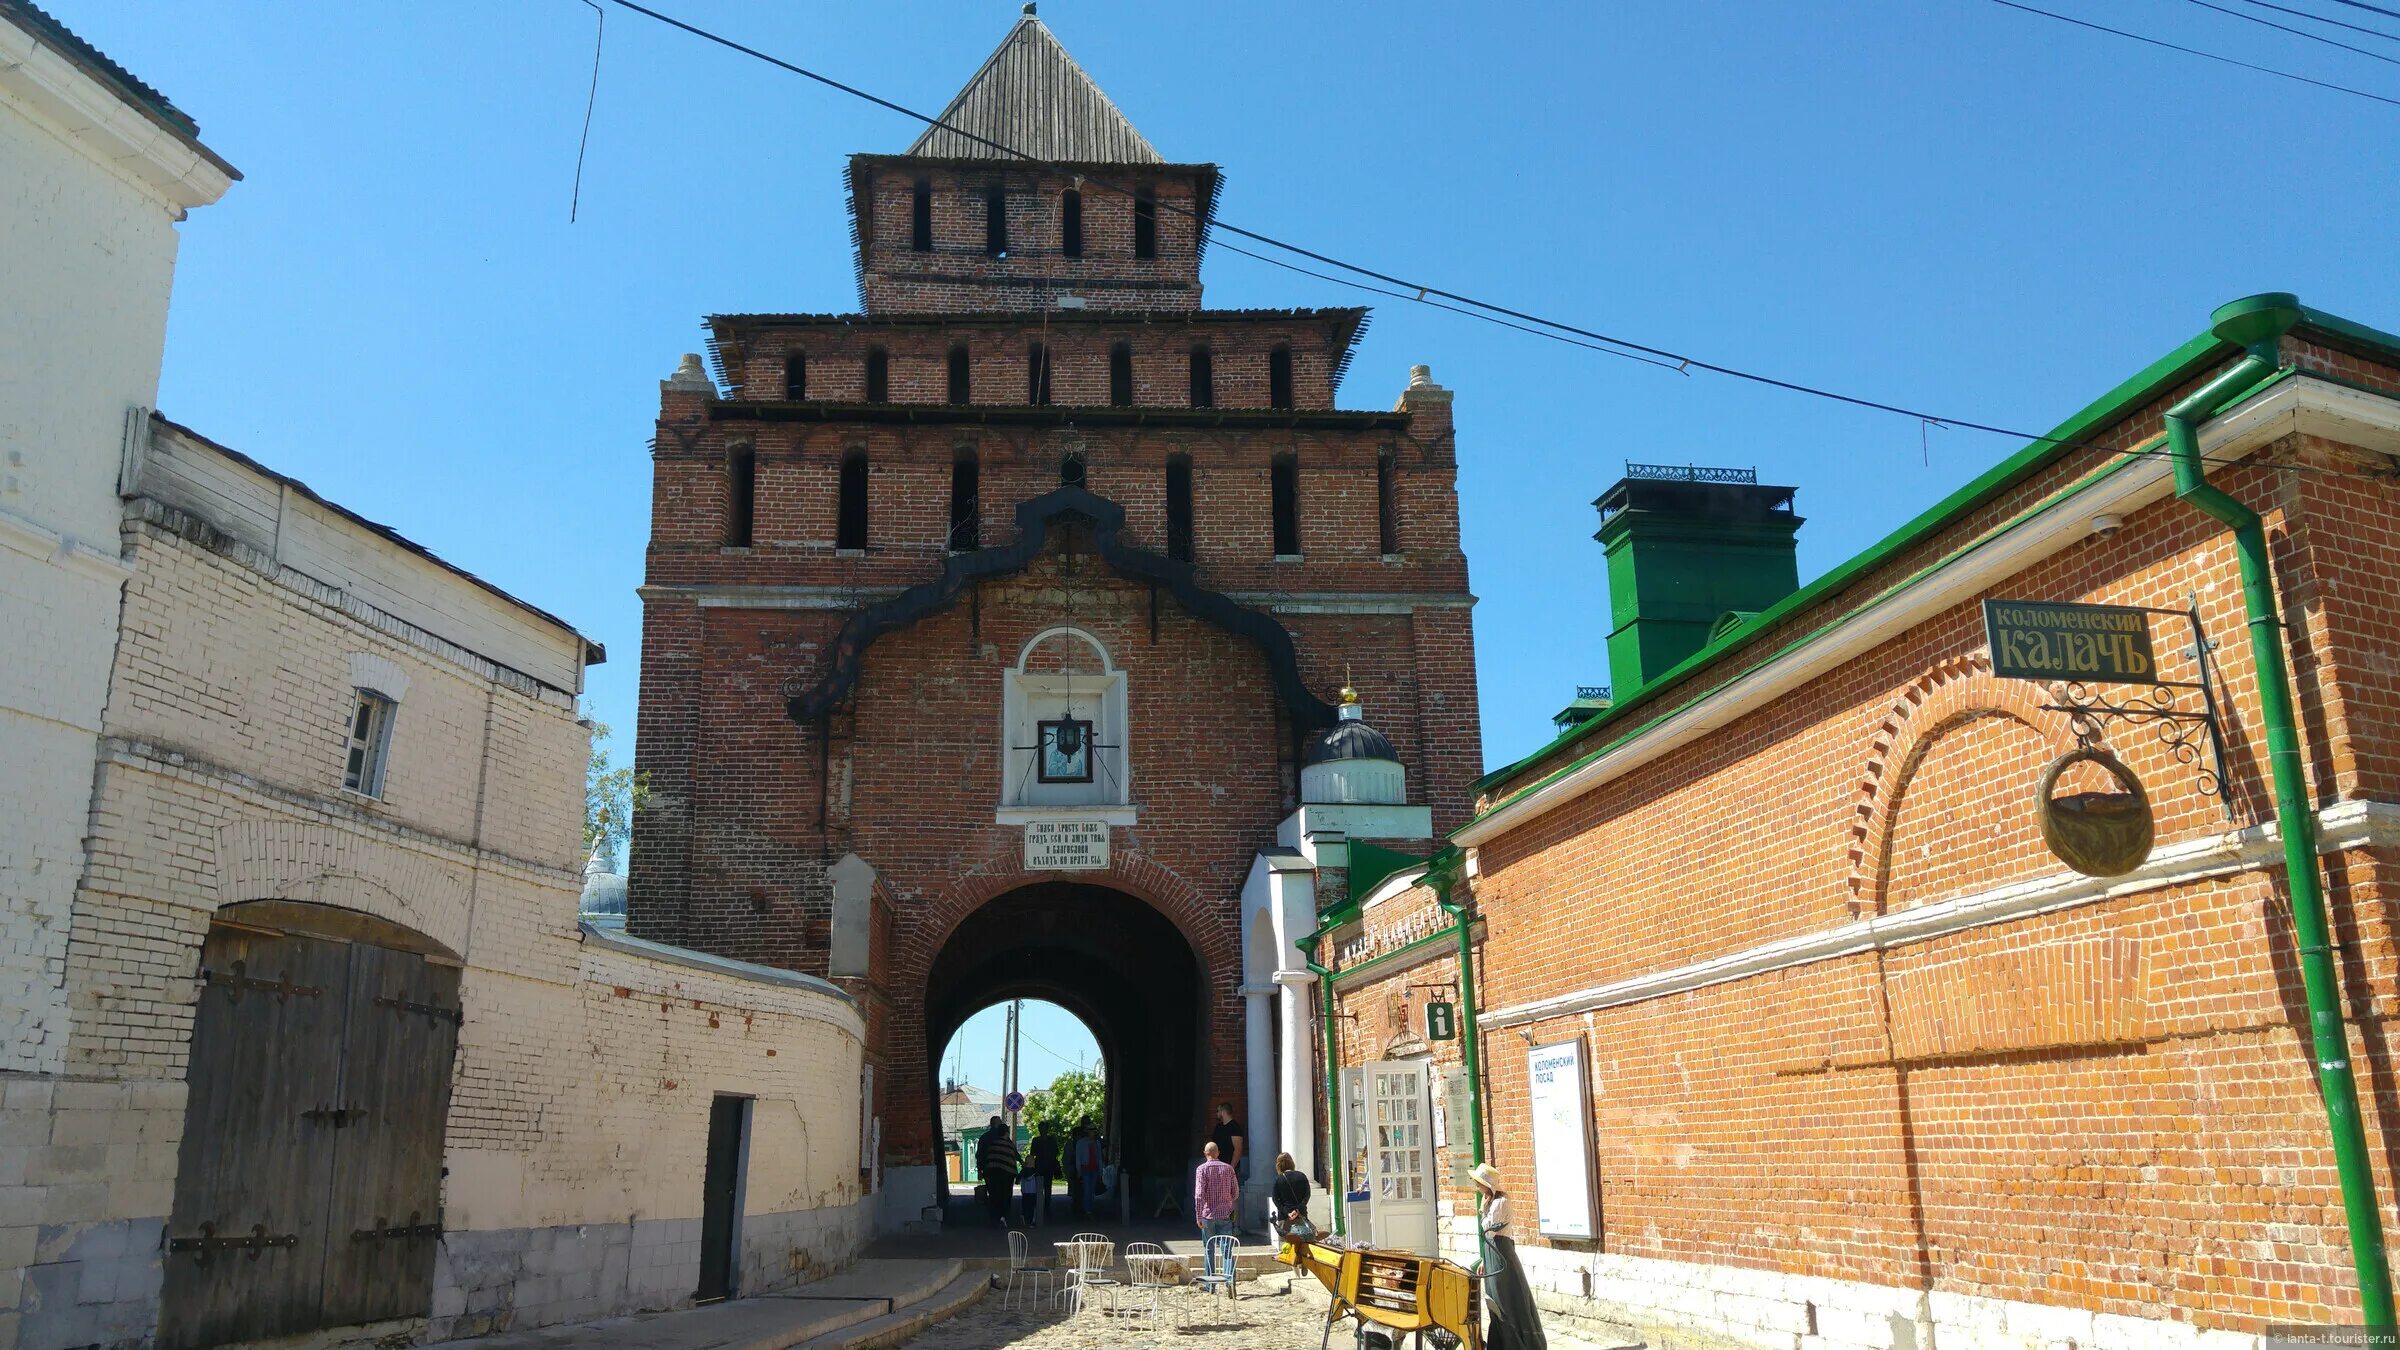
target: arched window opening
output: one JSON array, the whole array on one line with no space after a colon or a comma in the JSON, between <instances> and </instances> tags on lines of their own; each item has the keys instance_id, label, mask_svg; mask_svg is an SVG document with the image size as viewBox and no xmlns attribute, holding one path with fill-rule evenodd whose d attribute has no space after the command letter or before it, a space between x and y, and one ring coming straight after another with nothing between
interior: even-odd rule
<instances>
[{"instance_id":1,"label":"arched window opening","mask_svg":"<svg viewBox=\"0 0 2400 1350\"><path fill-rule=\"evenodd\" d=\"M807 397L807 357L805 352L796 350L787 352L784 381L784 397L791 401L804 401Z\"/></svg>"},{"instance_id":2,"label":"arched window opening","mask_svg":"<svg viewBox=\"0 0 2400 1350\"><path fill-rule=\"evenodd\" d=\"M1131 801L1126 746L1126 678L1097 637L1082 629L1064 625L1047 630L1028 641L1005 676L1003 725L1007 730L1001 805L1003 812L1033 808L1081 806L1123 806Z\"/></svg>"},{"instance_id":3,"label":"arched window opening","mask_svg":"<svg viewBox=\"0 0 2400 1350\"><path fill-rule=\"evenodd\" d=\"M920 178L914 181L912 196L912 250L916 252L930 252L933 246L932 186L928 179Z\"/></svg>"},{"instance_id":4,"label":"arched window opening","mask_svg":"<svg viewBox=\"0 0 2400 1350\"><path fill-rule=\"evenodd\" d=\"M853 450L846 455L841 464L838 490L836 548L844 550L864 550L868 545L868 492L869 468L866 453L862 450Z\"/></svg>"},{"instance_id":5,"label":"arched window opening","mask_svg":"<svg viewBox=\"0 0 2400 1350\"><path fill-rule=\"evenodd\" d=\"M888 402L889 392L888 367L888 355L885 348L876 346L869 349L865 359L865 401L872 403Z\"/></svg>"},{"instance_id":6,"label":"arched window opening","mask_svg":"<svg viewBox=\"0 0 2400 1350\"><path fill-rule=\"evenodd\" d=\"M1149 188L1137 191L1133 205L1134 255L1137 259L1154 259L1157 255L1157 206L1154 194Z\"/></svg>"},{"instance_id":7,"label":"arched window opening","mask_svg":"<svg viewBox=\"0 0 2400 1350\"><path fill-rule=\"evenodd\" d=\"M1298 477L1296 456L1288 453L1275 456L1271 466L1271 496L1273 551L1278 558L1297 557L1301 552L1298 524Z\"/></svg>"},{"instance_id":8,"label":"arched window opening","mask_svg":"<svg viewBox=\"0 0 2400 1350\"><path fill-rule=\"evenodd\" d=\"M1214 406L1213 368L1213 353L1207 345L1193 346L1190 355L1190 407L1205 408Z\"/></svg>"},{"instance_id":9,"label":"arched window opening","mask_svg":"<svg viewBox=\"0 0 2400 1350\"><path fill-rule=\"evenodd\" d=\"M1008 235L1006 193L1002 186L995 184L985 189L986 251L991 257L1003 257L1008 251Z\"/></svg>"},{"instance_id":10,"label":"arched window opening","mask_svg":"<svg viewBox=\"0 0 2400 1350\"><path fill-rule=\"evenodd\" d=\"M756 468L755 450L748 447L737 447L729 452L727 462L727 493L723 540L724 546L746 548L752 545L754 531Z\"/></svg>"},{"instance_id":11,"label":"arched window opening","mask_svg":"<svg viewBox=\"0 0 2400 1350\"><path fill-rule=\"evenodd\" d=\"M1399 535L1399 511L1397 499L1396 458L1392 450L1379 452L1377 463L1377 493L1379 552L1388 557L1401 553Z\"/></svg>"},{"instance_id":12,"label":"arched window opening","mask_svg":"<svg viewBox=\"0 0 2400 1350\"><path fill-rule=\"evenodd\" d=\"M948 353L947 386L947 402L954 405L964 405L971 402L971 370L969 349L965 343L953 344Z\"/></svg>"},{"instance_id":13,"label":"arched window opening","mask_svg":"<svg viewBox=\"0 0 2400 1350\"><path fill-rule=\"evenodd\" d=\"M1061 250L1063 257L1080 258L1083 254L1083 204L1080 190L1068 189L1061 196Z\"/></svg>"},{"instance_id":14,"label":"arched window opening","mask_svg":"<svg viewBox=\"0 0 2400 1350\"><path fill-rule=\"evenodd\" d=\"M1276 409L1289 409L1294 406L1292 353L1288 345L1279 344L1269 353L1269 406Z\"/></svg>"},{"instance_id":15,"label":"arched window opening","mask_svg":"<svg viewBox=\"0 0 2400 1350\"><path fill-rule=\"evenodd\" d=\"M1126 407L1134 404L1134 386L1132 348L1129 342L1120 341L1113 344L1110 353L1110 402L1112 406Z\"/></svg>"},{"instance_id":16,"label":"arched window opening","mask_svg":"<svg viewBox=\"0 0 2400 1350\"><path fill-rule=\"evenodd\" d=\"M961 448L954 458L951 488L948 549L959 552L972 551L979 549L979 460L974 448Z\"/></svg>"},{"instance_id":17,"label":"arched window opening","mask_svg":"<svg viewBox=\"0 0 2400 1350\"><path fill-rule=\"evenodd\" d=\"M1171 559L1183 562L1194 562L1194 508L1192 463L1188 454L1170 454L1167 462L1165 483L1166 551Z\"/></svg>"},{"instance_id":18,"label":"arched window opening","mask_svg":"<svg viewBox=\"0 0 2400 1350\"><path fill-rule=\"evenodd\" d=\"M1027 369L1028 379L1027 403L1034 405L1049 405L1051 401L1051 355L1045 343L1037 341L1029 344Z\"/></svg>"}]
</instances>

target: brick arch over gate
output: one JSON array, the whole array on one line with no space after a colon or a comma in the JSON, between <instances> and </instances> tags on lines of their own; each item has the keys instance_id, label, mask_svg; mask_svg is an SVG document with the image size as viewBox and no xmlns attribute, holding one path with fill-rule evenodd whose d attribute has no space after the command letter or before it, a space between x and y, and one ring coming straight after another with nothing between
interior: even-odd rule
<instances>
[{"instance_id":1,"label":"brick arch over gate","mask_svg":"<svg viewBox=\"0 0 2400 1350\"><path fill-rule=\"evenodd\" d=\"M938 1161L939 1141L924 1139L925 1158L907 1158L919 1150L918 1132L935 1124L914 1118L932 1100L939 1048L929 1043L934 1021L930 983L945 952L964 924L992 903L1050 884L1109 891L1127 904L1146 907L1183 940L1188 950L1173 956L1191 963L1198 1001L1193 1061L1204 1081L1193 1083L1194 1120L1174 1123L1178 1131L1198 1130L1199 1102L1239 1095L1241 1027L1238 905L1231 894L1213 904L1189 881L1134 848L1117 851L1108 870L1032 873L1011 860L988 865L955 880L934 897L909 909L895 940L889 975L895 1013L886 1050L890 1090L882 1099L888 1117L887 1145L908 1161ZM1112 1029L1095 1022L1089 1009L1061 999L1105 1041ZM1162 1157L1149 1160L1155 1168L1180 1161Z\"/></svg>"},{"instance_id":2,"label":"brick arch over gate","mask_svg":"<svg viewBox=\"0 0 2400 1350\"><path fill-rule=\"evenodd\" d=\"M2062 752L2075 743L2065 715L2041 706L2050 689L2024 681L1995 678L1987 652L1977 651L1937 663L1900 692L1875 730L1854 790L1854 817L1848 833L1845 882L1850 912L1860 916L1880 909L1885 892L1889 846L1898 805L1909 782L1935 743L1946 733L1978 719L1997 716L2022 724Z\"/></svg>"}]
</instances>

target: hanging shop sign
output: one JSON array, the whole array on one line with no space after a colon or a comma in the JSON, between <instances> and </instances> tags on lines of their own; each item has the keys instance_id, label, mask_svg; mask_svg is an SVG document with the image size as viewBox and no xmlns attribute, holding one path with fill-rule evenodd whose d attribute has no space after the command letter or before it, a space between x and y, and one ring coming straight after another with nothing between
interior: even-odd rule
<instances>
[{"instance_id":1,"label":"hanging shop sign","mask_svg":"<svg viewBox=\"0 0 2400 1350\"><path fill-rule=\"evenodd\" d=\"M1426 1005L1426 1039L1433 1041L1455 1040L1457 1033L1455 1004L1436 1000Z\"/></svg>"},{"instance_id":2,"label":"hanging shop sign","mask_svg":"<svg viewBox=\"0 0 2400 1350\"><path fill-rule=\"evenodd\" d=\"M1024 829L1024 865L1027 870L1100 870L1108 868L1110 860L1110 826L1104 821L1042 820L1027 823Z\"/></svg>"},{"instance_id":3,"label":"hanging shop sign","mask_svg":"<svg viewBox=\"0 0 2400 1350\"><path fill-rule=\"evenodd\" d=\"M1584 1044L1578 1040L1534 1047L1528 1052L1535 1198L1542 1236L1591 1240L1596 1234L1591 1138L1591 1107Z\"/></svg>"},{"instance_id":4,"label":"hanging shop sign","mask_svg":"<svg viewBox=\"0 0 2400 1350\"><path fill-rule=\"evenodd\" d=\"M1984 613L1994 675L2004 678L2155 684L2160 679L2151 639L2149 610L2131 607L2033 601L1985 600Z\"/></svg>"}]
</instances>

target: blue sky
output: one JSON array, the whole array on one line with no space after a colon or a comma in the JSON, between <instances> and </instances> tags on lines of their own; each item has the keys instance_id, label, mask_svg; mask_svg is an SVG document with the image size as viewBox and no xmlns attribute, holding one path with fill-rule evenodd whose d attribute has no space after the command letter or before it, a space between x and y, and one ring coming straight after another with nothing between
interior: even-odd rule
<instances>
[{"instance_id":1,"label":"blue sky","mask_svg":"<svg viewBox=\"0 0 2400 1350\"><path fill-rule=\"evenodd\" d=\"M2153 50L1972 0L1522 6L1048 3L1043 17L1165 155L1224 165L1223 218L1435 283L1720 360L1982 421L2042 430L2204 324L2216 302L2270 288L2373 324L2400 326L2400 271L2390 251L2400 110ZM216 0L51 0L60 17L175 98L249 179L186 225L160 407L579 625L613 653L591 676L590 707L631 751L655 388L713 310L846 310L856 304L839 174L849 151L903 149L916 130L896 117L612 8L577 224L566 219L594 29L581 0L364 6ZM1415 361L1457 390L1463 524L1476 592L1486 758L1499 764L1537 744L1576 683L1603 681L1606 610L1590 500L1632 459L1749 465L1800 490L1802 576L1824 571L2015 447L2015 443L1611 359L1378 297L1376 317L1343 390L1348 407L1387 407ZM937 110L1015 20L1015 2L845 6L659 0L660 7L928 110ZM2399 95L2400 70L2168 0L2054 0L2062 11ZM1357 303L1355 293L1215 250L1205 280L1218 306Z\"/></svg>"},{"instance_id":2,"label":"blue sky","mask_svg":"<svg viewBox=\"0 0 2400 1350\"><path fill-rule=\"evenodd\" d=\"M1081 1021L1061 1006L1040 1000L1026 1000L1021 1029L1019 1087L1026 1092L1048 1085L1061 1073L1094 1067L1100 1062L1095 1039ZM1002 1092L1006 1004L984 1009L960 1027L934 1070L944 1081L955 1076L976 1087L995 1093Z\"/></svg>"}]
</instances>

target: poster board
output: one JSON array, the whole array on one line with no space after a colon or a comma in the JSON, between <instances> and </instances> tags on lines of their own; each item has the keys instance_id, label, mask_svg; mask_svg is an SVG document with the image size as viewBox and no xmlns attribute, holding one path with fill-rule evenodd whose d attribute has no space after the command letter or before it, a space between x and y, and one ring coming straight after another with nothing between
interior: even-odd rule
<instances>
[{"instance_id":1,"label":"poster board","mask_svg":"<svg viewBox=\"0 0 2400 1350\"><path fill-rule=\"evenodd\" d=\"M1549 1237L1589 1240L1597 1236L1595 1192L1591 1142L1591 1101L1587 1056L1581 1039L1532 1047L1528 1061L1534 1165L1534 1197L1539 1216L1539 1233Z\"/></svg>"}]
</instances>

